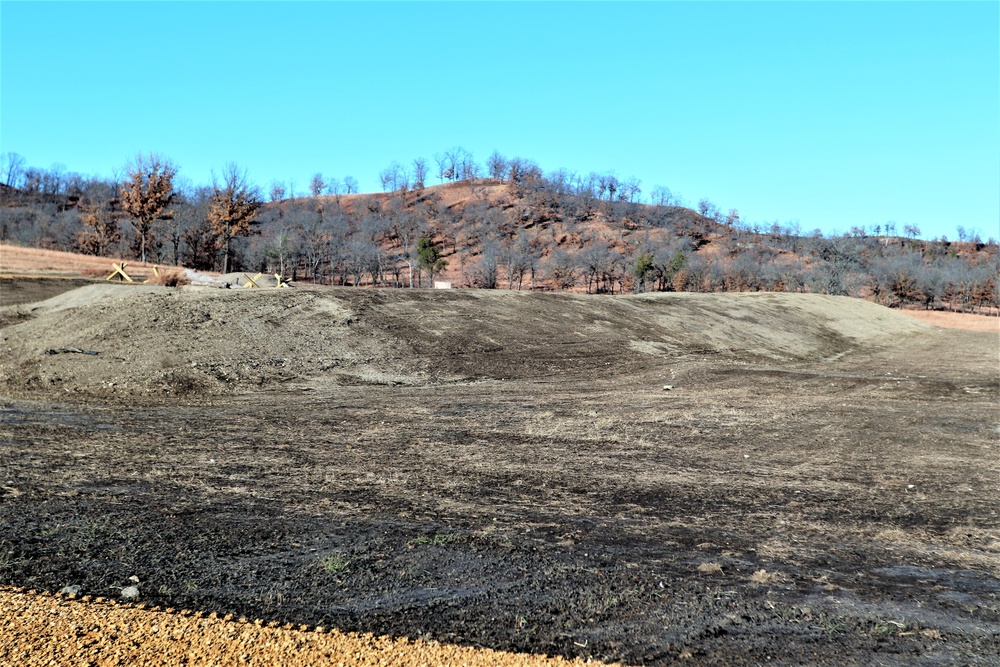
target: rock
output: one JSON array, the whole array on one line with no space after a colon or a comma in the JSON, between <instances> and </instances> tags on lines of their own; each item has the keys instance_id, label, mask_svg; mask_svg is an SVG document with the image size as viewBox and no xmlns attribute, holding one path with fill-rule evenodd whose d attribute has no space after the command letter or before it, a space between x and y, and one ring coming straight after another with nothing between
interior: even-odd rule
<instances>
[{"instance_id":1,"label":"rock","mask_svg":"<svg viewBox=\"0 0 1000 667\"><path fill-rule=\"evenodd\" d=\"M74 595L78 593L82 588L78 585L68 585L64 587L58 592L67 595Z\"/></svg>"}]
</instances>

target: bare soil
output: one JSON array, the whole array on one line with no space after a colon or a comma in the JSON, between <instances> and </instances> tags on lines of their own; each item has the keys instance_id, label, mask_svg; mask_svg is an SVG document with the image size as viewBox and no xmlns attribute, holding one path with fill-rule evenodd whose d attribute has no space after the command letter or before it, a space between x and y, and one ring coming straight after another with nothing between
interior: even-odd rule
<instances>
[{"instance_id":1,"label":"bare soil","mask_svg":"<svg viewBox=\"0 0 1000 667\"><path fill-rule=\"evenodd\" d=\"M1000 651L1000 368L1000 340L993 333L940 329L862 300L797 294L640 295L621 298L455 291L320 289L227 291L95 285L3 309L0 352L0 584L112 597L134 583L143 603L471 646L639 664L995 664Z\"/></svg>"}]
</instances>

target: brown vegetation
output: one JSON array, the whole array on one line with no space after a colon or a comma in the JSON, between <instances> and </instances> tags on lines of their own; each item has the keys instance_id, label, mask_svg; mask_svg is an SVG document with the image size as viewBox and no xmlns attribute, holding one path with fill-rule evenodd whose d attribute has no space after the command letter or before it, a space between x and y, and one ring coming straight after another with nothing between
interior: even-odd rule
<instances>
[{"instance_id":1,"label":"brown vegetation","mask_svg":"<svg viewBox=\"0 0 1000 667\"><path fill-rule=\"evenodd\" d=\"M1000 332L1000 317L984 317L975 314L944 311L937 311L905 309L900 312L937 327L970 330L968 331Z\"/></svg>"},{"instance_id":2,"label":"brown vegetation","mask_svg":"<svg viewBox=\"0 0 1000 667\"><path fill-rule=\"evenodd\" d=\"M137 277L141 280L152 274L153 263L144 263L119 257L102 257L62 251L30 248L7 244L0 244L0 273L5 274L33 275L56 274L71 276L105 277L113 273L112 263L128 262L127 270L134 270L136 274L133 278Z\"/></svg>"},{"instance_id":3,"label":"brown vegetation","mask_svg":"<svg viewBox=\"0 0 1000 667\"><path fill-rule=\"evenodd\" d=\"M125 167L126 179L120 186L119 195L121 208L128 214L135 229L139 248L138 256L141 262L146 262L146 250L151 240L154 223L164 215L174 198L173 180L178 170L168 161L157 155L151 154L139 154Z\"/></svg>"}]
</instances>

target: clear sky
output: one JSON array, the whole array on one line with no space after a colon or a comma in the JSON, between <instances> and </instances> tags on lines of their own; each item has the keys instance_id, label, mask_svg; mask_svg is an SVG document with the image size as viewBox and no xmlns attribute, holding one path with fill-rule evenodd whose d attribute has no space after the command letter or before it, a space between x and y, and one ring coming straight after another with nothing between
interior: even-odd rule
<instances>
[{"instance_id":1,"label":"clear sky","mask_svg":"<svg viewBox=\"0 0 1000 667\"><path fill-rule=\"evenodd\" d=\"M916 224L926 237L954 236L957 224L1000 238L1000 2L556 3L204 3L52 3L0 2L0 151L20 153L31 166L65 165L70 171L107 176L138 151L159 153L175 162L189 182L204 184L228 162L237 162L263 188L278 179L305 193L311 174L356 177L363 191L378 189L377 173L395 159L405 163L460 145L482 162L491 151L533 159L545 170L614 171L619 178L639 177L645 192L665 184L692 206L705 196L725 211L735 206L749 222L798 221L804 230L845 231L854 225Z\"/></svg>"}]
</instances>

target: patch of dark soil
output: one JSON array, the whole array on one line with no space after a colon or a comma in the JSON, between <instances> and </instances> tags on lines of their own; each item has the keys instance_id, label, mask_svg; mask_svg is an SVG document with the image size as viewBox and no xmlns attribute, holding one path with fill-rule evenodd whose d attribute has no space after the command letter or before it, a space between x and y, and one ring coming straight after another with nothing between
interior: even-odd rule
<instances>
[{"instance_id":1,"label":"patch of dark soil","mask_svg":"<svg viewBox=\"0 0 1000 667\"><path fill-rule=\"evenodd\" d=\"M94 280L79 278L31 278L0 276L0 307L19 305L41 301L74 289L94 283Z\"/></svg>"},{"instance_id":2,"label":"patch of dark soil","mask_svg":"<svg viewBox=\"0 0 1000 667\"><path fill-rule=\"evenodd\" d=\"M909 664L986 664L1000 650L995 461L983 456L992 443L986 397L973 395L960 404L882 394L871 381L825 385L803 396L796 375L739 373L695 365L677 368L679 377L698 378L664 394L650 370L633 378L642 389L624 390L616 380L593 377L586 385L502 382L440 387L342 387L333 392L228 399L202 405L101 408L6 401L1 416L0 583L56 590L75 584L86 594L110 596L137 576L143 602L497 648L665 665L686 657L698 664L840 664L882 658ZM927 422L946 437L925 438ZM871 377L886 371L870 358Z\"/></svg>"}]
</instances>

